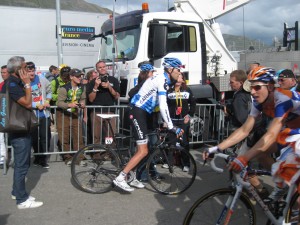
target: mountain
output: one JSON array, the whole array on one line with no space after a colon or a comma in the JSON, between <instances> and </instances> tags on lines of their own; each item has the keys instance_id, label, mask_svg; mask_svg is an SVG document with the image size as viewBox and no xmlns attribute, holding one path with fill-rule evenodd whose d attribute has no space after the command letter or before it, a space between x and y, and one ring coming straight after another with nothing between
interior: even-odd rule
<instances>
[{"instance_id":1,"label":"mountain","mask_svg":"<svg viewBox=\"0 0 300 225\"><path fill-rule=\"evenodd\" d=\"M246 37L233 35L227 34L223 34L223 36L225 43L227 47L230 51L252 50L256 50L270 48L271 46L264 43L258 40L250 39Z\"/></svg>"},{"instance_id":2,"label":"mountain","mask_svg":"<svg viewBox=\"0 0 300 225\"><path fill-rule=\"evenodd\" d=\"M110 10L91 3L87 3L86 1L82 0L60 0L61 4L61 9L64 10L76 11L87 12L103 13L107 14L111 14L113 12ZM4 0L0 0L0 6L5 6L26 7L35 8L50 9L55 9L56 7L56 0Z\"/></svg>"}]
</instances>

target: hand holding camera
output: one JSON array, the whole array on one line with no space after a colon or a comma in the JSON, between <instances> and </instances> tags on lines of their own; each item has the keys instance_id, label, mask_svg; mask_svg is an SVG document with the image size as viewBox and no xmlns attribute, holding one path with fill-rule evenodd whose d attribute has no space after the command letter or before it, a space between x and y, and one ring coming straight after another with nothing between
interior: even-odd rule
<instances>
[{"instance_id":1,"label":"hand holding camera","mask_svg":"<svg viewBox=\"0 0 300 225\"><path fill-rule=\"evenodd\" d=\"M77 103L75 104L79 107L77 108L84 108L85 107L84 103Z\"/></svg>"}]
</instances>

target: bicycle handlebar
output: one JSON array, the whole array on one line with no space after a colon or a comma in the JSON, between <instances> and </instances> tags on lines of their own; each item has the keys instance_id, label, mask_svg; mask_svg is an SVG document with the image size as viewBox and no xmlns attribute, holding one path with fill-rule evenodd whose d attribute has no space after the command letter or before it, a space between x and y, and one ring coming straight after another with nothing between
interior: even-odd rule
<instances>
[{"instance_id":1,"label":"bicycle handlebar","mask_svg":"<svg viewBox=\"0 0 300 225\"><path fill-rule=\"evenodd\" d=\"M217 155L216 153L214 157L211 161L210 164L212 169L217 172L219 173L223 173L224 170L221 168L217 167L215 163L215 159L219 157L220 158L224 158L222 159L229 160L227 159L231 156L221 153L217 153Z\"/></svg>"},{"instance_id":2,"label":"bicycle handlebar","mask_svg":"<svg viewBox=\"0 0 300 225\"><path fill-rule=\"evenodd\" d=\"M219 173L222 173L224 171L223 169L216 166L215 161L216 158L222 158L226 160L229 160L230 156L226 154L222 153L216 153L214 157L211 161L210 164L211 164L211 168L215 171ZM246 170L243 170L240 176L240 173L234 173L234 175L238 183L239 183L243 186L249 188L251 184L248 182L243 180L244 177L246 176L247 172Z\"/></svg>"}]
</instances>

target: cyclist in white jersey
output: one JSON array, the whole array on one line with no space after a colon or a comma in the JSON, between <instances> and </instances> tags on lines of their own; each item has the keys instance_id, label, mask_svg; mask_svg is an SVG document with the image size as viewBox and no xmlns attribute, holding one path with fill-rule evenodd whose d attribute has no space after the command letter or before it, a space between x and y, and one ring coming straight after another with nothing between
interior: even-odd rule
<instances>
[{"instance_id":1,"label":"cyclist in white jersey","mask_svg":"<svg viewBox=\"0 0 300 225\"><path fill-rule=\"evenodd\" d=\"M137 144L137 151L120 174L113 180L114 184L124 190L130 192L135 191L131 186L139 188L145 187L142 183L137 181L136 179L128 185L126 181L126 177L127 173L134 169L143 158L147 156L148 152L148 140L146 135L148 131L147 124L147 120L156 107L159 106L161 115L169 130L172 130L177 136L181 136L183 134L183 130L174 126L169 115L169 112L167 104L167 91L170 85L176 82L180 74L180 70L183 66L180 60L176 58L165 58L163 63L164 69L164 73L148 78L144 83L137 94L135 94L131 101L132 108L130 111L129 116L133 130L133 134ZM148 64L150 68L153 65Z\"/></svg>"}]
</instances>

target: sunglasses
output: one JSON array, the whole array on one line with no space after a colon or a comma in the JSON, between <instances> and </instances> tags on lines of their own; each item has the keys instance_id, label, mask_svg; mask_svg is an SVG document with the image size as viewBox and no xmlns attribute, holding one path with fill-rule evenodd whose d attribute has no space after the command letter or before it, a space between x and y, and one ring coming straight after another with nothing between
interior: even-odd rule
<instances>
[{"instance_id":1,"label":"sunglasses","mask_svg":"<svg viewBox=\"0 0 300 225\"><path fill-rule=\"evenodd\" d=\"M279 81L277 82L284 82L286 80L282 78L281 78L277 80Z\"/></svg>"},{"instance_id":2,"label":"sunglasses","mask_svg":"<svg viewBox=\"0 0 300 225\"><path fill-rule=\"evenodd\" d=\"M257 91L261 90L262 86L268 86L268 84L263 84L261 85L251 85L250 87L251 91L253 88L256 92Z\"/></svg>"},{"instance_id":3,"label":"sunglasses","mask_svg":"<svg viewBox=\"0 0 300 225\"><path fill-rule=\"evenodd\" d=\"M30 70L35 69L35 66L26 66L26 68Z\"/></svg>"},{"instance_id":4,"label":"sunglasses","mask_svg":"<svg viewBox=\"0 0 300 225\"><path fill-rule=\"evenodd\" d=\"M71 68L69 67L64 67L60 70L63 72L70 72Z\"/></svg>"}]
</instances>

